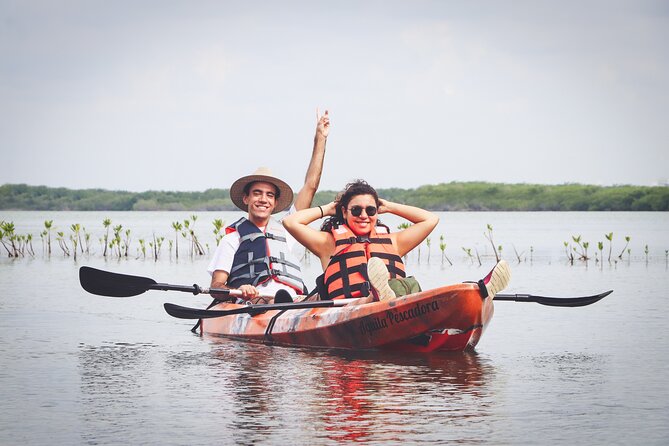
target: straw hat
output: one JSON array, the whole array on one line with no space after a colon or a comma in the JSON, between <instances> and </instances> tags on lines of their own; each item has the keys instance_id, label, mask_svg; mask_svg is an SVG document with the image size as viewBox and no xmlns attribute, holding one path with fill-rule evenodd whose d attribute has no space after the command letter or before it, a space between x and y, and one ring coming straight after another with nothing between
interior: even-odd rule
<instances>
[{"instance_id":1,"label":"straw hat","mask_svg":"<svg viewBox=\"0 0 669 446\"><path fill-rule=\"evenodd\" d=\"M243 200L244 192L244 188L249 184L255 182L266 182L274 185L278 191L278 196L276 197L275 208L272 213L273 214L283 211L291 205L293 198L293 192L291 188L288 184L274 176L268 168L264 167L260 167L252 174L240 178L233 183L230 189L230 196L233 203L239 208L244 211L248 211L248 206L244 204Z\"/></svg>"}]
</instances>

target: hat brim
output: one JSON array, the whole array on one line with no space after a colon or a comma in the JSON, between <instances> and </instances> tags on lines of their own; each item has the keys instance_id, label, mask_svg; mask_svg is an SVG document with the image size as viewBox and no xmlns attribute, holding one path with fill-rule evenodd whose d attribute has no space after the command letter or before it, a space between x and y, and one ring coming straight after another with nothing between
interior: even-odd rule
<instances>
[{"instance_id":1,"label":"hat brim","mask_svg":"<svg viewBox=\"0 0 669 446\"><path fill-rule=\"evenodd\" d=\"M272 214L280 212L288 208L291 204L293 200L293 192L291 187L283 181L273 176L259 175L250 175L237 179L232 185L230 189L230 197L233 203L240 209L247 212L249 207L243 202L244 188L249 184L255 182L264 182L272 184L278 189L279 193L275 203L275 207Z\"/></svg>"}]
</instances>

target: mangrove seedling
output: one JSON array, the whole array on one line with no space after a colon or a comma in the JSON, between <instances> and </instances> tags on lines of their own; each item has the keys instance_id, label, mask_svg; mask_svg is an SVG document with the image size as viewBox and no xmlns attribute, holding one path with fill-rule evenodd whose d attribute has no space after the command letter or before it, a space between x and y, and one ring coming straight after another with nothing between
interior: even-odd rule
<instances>
[{"instance_id":1,"label":"mangrove seedling","mask_svg":"<svg viewBox=\"0 0 669 446\"><path fill-rule=\"evenodd\" d=\"M4 221L0 221L0 242L7 252L8 256L9 257L13 257L12 253L9 248L4 239L5 237L5 230L4 226L5 222Z\"/></svg>"},{"instance_id":2,"label":"mangrove seedling","mask_svg":"<svg viewBox=\"0 0 669 446\"><path fill-rule=\"evenodd\" d=\"M625 236L625 241L626 243L624 247L618 256L618 258L622 260L622 257L628 246L631 239L631 237L629 236Z\"/></svg>"},{"instance_id":3,"label":"mangrove seedling","mask_svg":"<svg viewBox=\"0 0 669 446\"><path fill-rule=\"evenodd\" d=\"M487 232L488 233L484 232L484 236L488 239L492 246L494 254L496 258L496 262L500 262L500 256L493 240L493 227L489 224L487 224ZM501 247L500 245L500 249L501 251Z\"/></svg>"},{"instance_id":4,"label":"mangrove seedling","mask_svg":"<svg viewBox=\"0 0 669 446\"><path fill-rule=\"evenodd\" d=\"M83 254L83 247L81 241L81 226L79 223L75 223L70 226L70 231L71 229L72 233L70 237L72 239L73 237L77 240L73 242L74 257L76 261L76 249L78 246Z\"/></svg>"},{"instance_id":5,"label":"mangrove seedling","mask_svg":"<svg viewBox=\"0 0 669 446\"><path fill-rule=\"evenodd\" d=\"M613 237L613 232L609 232L611 233L605 234L605 238L609 241L609 245L608 260L609 264L611 261L612 241Z\"/></svg>"},{"instance_id":6,"label":"mangrove seedling","mask_svg":"<svg viewBox=\"0 0 669 446\"><path fill-rule=\"evenodd\" d=\"M73 258L76 262L77 258L77 249L78 241L77 237L74 232L73 234L70 234L70 239L72 243L72 246Z\"/></svg>"},{"instance_id":7,"label":"mangrove seedling","mask_svg":"<svg viewBox=\"0 0 669 446\"><path fill-rule=\"evenodd\" d=\"M212 223L214 227L213 234L214 232L216 242L216 246L218 246L220 241L223 237L225 235L223 230L224 226L224 221L221 219L214 219Z\"/></svg>"},{"instance_id":8,"label":"mangrove seedling","mask_svg":"<svg viewBox=\"0 0 669 446\"><path fill-rule=\"evenodd\" d=\"M191 218L193 222L193 226L190 225L190 221L188 219L184 220L184 226L185 230L182 234L186 240L188 235L190 235L191 246L190 255L192 257L196 254L200 255L204 255L204 250L197 237L194 231L194 226L197 219L197 215L192 215Z\"/></svg>"},{"instance_id":9,"label":"mangrove seedling","mask_svg":"<svg viewBox=\"0 0 669 446\"><path fill-rule=\"evenodd\" d=\"M107 249L109 242L109 230L111 223L112 223L110 218L107 218L103 219L103 225L105 229L104 240L104 244L103 257L107 257Z\"/></svg>"},{"instance_id":10,"label":"mangrove seedling","mask_svg":"<svg viewBox=\"0 0 669 446\"><path fill-rule=\"evenodd\" d=\"M452 263L450 260L445 254L446 245L445 240L443 235L441 235L440 238L440 243L439 247L441 251L441 259L442 265L445 258L446 259L452 267Z\"/></svg>"},{"instance_id":11,"label":"mangrove seedling","mask_svg":"<svg viewBox=\"0 0 669 446\"><path fill-rule=\"evenodd\" d=\"M128 254L131 240L130 235L131 231L132 230L128 229L124 232L125 236L123 243L124 249L124 256L128 258Z\"/></svg>"},{"instance_id":12,"label":"mangrove seedling","mask_svg":"<svg viewBox=\"0 0 669 446\"><path fill-rule=\"evenodd\" d=\"M64 256L70 256L70 252L68 247L64 238L64 231L60 231L56 233L56 239L58 242L59 246L63 252Z\"/></svg>"},{"instance_id":13,"label":"mangrove seedling","mask_svg":"<svg viewBox=\"0 0 669 446\"><path fill-rule=\"evenodd\" d=\"M26 249L30 255L34 257L35 254L34 251L32 243L32 238L33 238L32 234L27 234L25 237Z\"/></svg>"},{"instance_id":14,"label":"mangrove seedling","mask_svg":"<svg viewBox=\"0 0 669 446\"><path fill-rule=\"evenodd\" d=\"M587 249L590 243L586 242L581 242L581 235L577 235L579 236L572 236L572 239L580 249L578 251L576 247L573 247L574 252L578 252L576 253L579 254L579 259L582 260L587 261L589 258L587 254Z\"/></svg>"},{"instance_id":15,"label":"mangrove seedling","mask_svg":"<svg viewBox=\"0 0 669 446\"><path fill-rule=\"evenodd\" d=\"M471 248L468 248L462 247L462 250L465 252L469 259L471 264L473 264L474 258L474 257L471 251Z\"/></svg>"},{"instance_id":16,"label":"mangrove seedling","mask_svg":"<svg viewBox=\"0 0 669 446\"><path fill-rule=\"evenodd\" d=\"M15 232L15 226L13 222L2 221L0 224L0 231L2 231L2 239L6 238L10 244L4 246L9 251L9 257L18 257L19 253L19 247L17 246L18 238ZM7 248L10 246L11 250ZM3 240L3 245L5 244Z\"/></svg>"},{"instance_id":17,"label":"mangrove seedling","mask_svg":"<svg viewBox=\"0 0 669 446\"><path fill-rule=\"evenodd\" d=\"M47 252L50 257L51 253L51 231L53 224L53 220L45 220L44 223L45 229L44 234L46 237L47 248Z\"/></svg>"},{"instance_id":18,"label":"mangrove seedling","mask_svg":"<svg viewBox=\"0 0 669 446\"><path fill-rule=\"evenodd\" d=\"M563 243L565 250L566 255L568 260L571 265L573 265L574 261L573 253L569 242L565 241ZM575 252L575 247L574 250Z\"/></svg>"},{"instance_id":19,"label":"mangrove seedling","mask_svg":"<svg viewBox=\"0 0 669 446\"><path fill-rule=\"evenodd\" d=\"M649 249L647 244L646 244L644 249L646 265L648 263L649 259Z\"/></svg>"},{"instance_id":20,"label":"mangrove seedling","mask_svg":"<svg viewBox=\"0 0 669 446\"><path fill-rule=\"evenodd\" d=\"M172 227L175 231L175 256L177 260L179 251L178 246L178 235L180 231L182 231L183 227L181 223L177 221L172 223Z\"/></svg>"},{"instance_id":21,"label":"mangrove seedling","mask_svg":"<svg viewBox=\"0 0 669 446\"><path fill-rule=\"evenodd\" d=\"M114 235L112 240L110 244L110 249L113 249L114 245L116 248L116 252L119 259L122 257L121 233L122 229L122 225L119 224L113 228Z\"/></svg>"}]
</instances>

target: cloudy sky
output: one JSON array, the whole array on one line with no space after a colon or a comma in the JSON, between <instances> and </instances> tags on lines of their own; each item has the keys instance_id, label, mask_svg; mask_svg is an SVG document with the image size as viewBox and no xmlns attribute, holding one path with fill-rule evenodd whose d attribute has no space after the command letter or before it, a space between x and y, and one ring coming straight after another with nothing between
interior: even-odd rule
<instances>
[{"instance_id":1,"label":"cloudy sky","mask_svg":"<svg viewBox=\"0 0 669 446\"><path fill-rule=\"evenodd\" d=\"M332 124L321 188L340 189L349 179L364 178L377 187L408 187L445 182L480 180L513 183L651 184L669 179L669 5L667 1L244 1L62 1L0 0L0 183L132 190L200 190L228 186L238 177L266 164L296 188L301 185L313 142L317 108L330 110Z\"/></svg>"}]
</instances>

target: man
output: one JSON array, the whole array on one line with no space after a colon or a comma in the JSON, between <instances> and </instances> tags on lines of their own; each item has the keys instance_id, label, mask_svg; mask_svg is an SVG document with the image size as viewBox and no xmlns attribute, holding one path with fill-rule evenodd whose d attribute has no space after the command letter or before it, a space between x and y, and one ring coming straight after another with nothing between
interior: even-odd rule
<instances>
[{"instance_id":1,"label":"man","mask_svg":"<svg viewBox=\"0 0 669 446\"><path fill-rule=\"evenodd\" d=\"M271 215L287 209L293 200L293 192L289 185L272 175L269 169L260 167L254 174L245 176L234 182L230 189L230 195L233 202L241 209L248 212L248 216L237 221L226 229L226 235L221 240L207 271L212 275L211 288L238 288L242 293L242 299L254 302L268 302L268 299L258 299L260 295L273 296L280 290L285 290L293 296L304 293L306 289L303 282L299 264L299 257L293 252L299 245L281 224L271 219ZM305 178L305 183L295 198L294 209L298 210L309 208L320 182L326 145L330 124L327 110L322 117L317 114L318 119L312 154Z\"/></svg>"}]
</instances>

